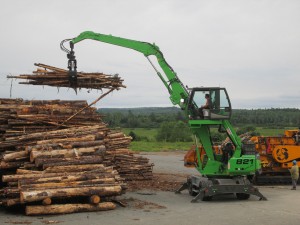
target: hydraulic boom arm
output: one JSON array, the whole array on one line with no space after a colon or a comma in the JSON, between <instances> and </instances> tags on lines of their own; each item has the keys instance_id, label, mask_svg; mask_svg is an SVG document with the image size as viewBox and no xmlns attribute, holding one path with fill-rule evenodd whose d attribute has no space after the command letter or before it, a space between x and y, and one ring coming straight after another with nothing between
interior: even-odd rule
<instances>
[{"instance_id":1,"label":"hydraulic boom arm","mask_svg":"<svg viewBox=\"0 0 300 225\"><path fill-rule=\"evenodd\" d=\"M156 71L159 77L168 90L170 95L170 99L174 105L179 105L182 109L186 109L188 96L189 96L188 92L182 83L177 76L176 72L173 69L166 61L162 53L159 49L159 47L154 44L132 40L114 36L97 33L90 31L85 31L78 36L72 39L67 39L62 42L66 41L70 41L71 51L74 57L70 60L75 60L73 45L83 40L88 39L94 40L115 45L135 50L144 54ZM148 57L152 55L155 56L166 77L166 78L156 69ZM69 68L74 74L74 69L76 72L76 63L70 66L74 68ZM67 50L64 47L61 48L65 51ZM180 101L183 99L184 103Z\"/></svg>"}]
</instances>

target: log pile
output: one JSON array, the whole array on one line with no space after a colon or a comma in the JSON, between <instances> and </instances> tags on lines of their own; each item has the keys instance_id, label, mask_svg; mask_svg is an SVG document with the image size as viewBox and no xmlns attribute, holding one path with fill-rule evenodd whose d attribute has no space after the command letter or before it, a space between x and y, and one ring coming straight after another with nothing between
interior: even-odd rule
<instances>
[{"instance_id":1,"label":"log pile","mask_svg":"<svg viewBox=\"0 0 300 225\"><path fill-rule=\"evenodd\" d=\"M126 181L133 180L147 180L152 178L152 166L146 158L134 155L128 148L131 138L126 136L121 132L109 129L106 124L101 121L101 116L97 113L95 108L87 108L71 119L66 120L88 104L84 101L62 101L58 100L48 101L26 101L19 99L0 99L1 138L0 143L0 169L2 176L3 186L0 190L0 204L7 206L26 203L26 214L33 215L46 212L49 208L53 209L52 213L59 212L93 211L97 210L114 209L112 203L99 201L102 199L107 199L119 195L126 190ZM65 204L65 208L58 204L48 205L63 199L75 198L84 196L92 202L92 206L80 203ZM27 204L33 202L44 205L31 206Z\"/></svg>"},{"instance_id":2,"label":"log pile","mask_svg":"<svg viewBox=\"0 0 300 225\"><path fill-rule=\"evenodd\" d=\"M87 101L40 100L36 100L8 99L0 99L0 140L3 140L5 134L5 140L9 140L10 138L33 133L57 130L58 127L62 128L97 125L101 119L101 115L95 112L95 108L87 107ZM62 124L63 121L65 121L82 108L86 108L82 112L75 117ZM7 146L0 145L0 150L7 147Z\"/></svg>"},{"instance_id":3,"label":"log pile","mask_svg":"<svg viewBox=\"0 0 300 225\"><path fill-rule=\"evenodd\" d=\"M148 180L152 180L152 167L153 165L148 164L148 159L140 156L140 157L135 156L131 155L120 155L120 154L115 156L115 162L116 168L119 172L120 175L124 178L129 181Z\"/></svg>"},{"instance_id":4,"label":"log pile","mask_svg":"<svg viewBox=\"0 0 300 225\"><path fill-rule=\"evenodd\" d=\"M45 85L59 87L77 88L98 89L100 90L104 88L109 89L116 89L125 88L126 86L122 84L123 80L117 75L108 75L101 73L89 73L77 72L77 80L75 85L72 80L70 80L67 70L39 63L33 64L38 67L32 74L23 74L16 76L7 76L7 78L14 78L19 79L26 80L26 82L19 82L20 84L37 85Z\"/></svg>"},{"instance_id":5,"label":"log pile","mask_svg":"<svg viewBox=\"0 0 300 225\"><path fill-rule=\"evenodd\" d=\"M9 206L18 204L37 203L41 205L34 207L36 208L43 209L45 205L49 205L53 203L59 203L63 198L67 203L69 198L80 197L85 197L87 198L80 201L97 205L101 202L103 203L109 201L109 197L120 195L126 185L118 174L118 172L111 167L107 167L102 164L94 164L92 165L82 165L60 166L50 167L43 171L35 171L19 169L16 174L10 175L3 175L2 180L7 183L7 187L1 189L1 194L3 198L1 199L2 205ZM30 206L26 206L26 215L35 215ZM62 213L67 213L67 211Z\"/></svg>"}]
</instances>

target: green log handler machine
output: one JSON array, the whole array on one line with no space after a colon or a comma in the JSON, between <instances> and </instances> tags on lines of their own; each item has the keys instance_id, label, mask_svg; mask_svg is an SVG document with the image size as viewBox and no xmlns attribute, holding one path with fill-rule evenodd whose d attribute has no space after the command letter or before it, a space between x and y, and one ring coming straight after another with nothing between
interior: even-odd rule
<instances>
[{"instance_id":1,"label":"green log handler machine","mask_svg":"<svg viewBox=\"0 0 300 225\"><path fill-rule=\"evenodd\" d=\"M74 45L84 40L89 39L127 48L132 49L141 53L147 58L166 88L169 93L171 102L180 107L188 118L188 124L195 138L197 162L195 166L200 174L196 176L194 175L187 178L187 182L182 185L176 192L177 193L187 189L190 195L194 196L191 202L211 200L216 195L232 193L240 200L248 199L251 195L255 195L261 200L267 200L259 191L259 190L250 183L247 176L257 173L261 167L261 163L259 157L254 148L250 148L242 144L241 140L236 133L230 122L232 110L231 103L227 92L225 88L217 87L200 87L188 88L184 86L171 66L166 61L163 54L157 45L145 42L137 41L114 36L97 33L90 31L86 31L71 39L66 39L61 42L61 49L67 53L70 84L76 89L77 77L77 63L74 50ZM210 129L217 128L219 132L226 133L233 145L231 155L224 151L219 154L214 152ZM164 73L160 73L148 57L155 56L159 65ZM205 95L209 96L209 106L202 110L201 105ZM64 46L65 41L70 43L70 50ZM228 157L224 157L226 153Z\"/></svg>"}]
</instances>

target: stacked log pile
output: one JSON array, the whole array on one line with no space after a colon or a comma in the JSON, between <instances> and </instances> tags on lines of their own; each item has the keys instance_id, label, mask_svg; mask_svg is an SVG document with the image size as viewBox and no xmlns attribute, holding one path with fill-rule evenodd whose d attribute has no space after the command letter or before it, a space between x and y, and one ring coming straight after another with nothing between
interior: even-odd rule
<instances>
[{"instance_id":1,"label":"stacked log pile","mask_svg":"<svg viewBox=\"0 0 300 225\"><path fill-rule=\"evenodd\" d=\"M102 164L95 164L91 165L79 165L61 166L49 167L43 171L18 170L16 174L10 175L3 175L2 180L7 183L8 187L1 189L2 195L6 197L2 200L2 204L6 206L10 206L18 204L27 204L26 209L26 215L34 215L38 212L43 212L43 214L48 214L45 209L50 208L45 206L61 201L63 199L67 202L68 198L81 197L86 196L86 200L80 200L87 203L91 203L96 207L101 207L102 210L106 210L113 209L111 202L105 208L105 206L109 200L108 197L120 195L122 191L122 178L119 177L118 172L111 167L107 167ZM33 206L27 203L32 203L34 202L42 204ZM51 208L60 207L59 205L53 204ZM61 211L66 214L69 204L66 204L66 211ZM101 200L104 196L105 201Z\"/></svg>"},{"instance_id":2,"label":"stacked log pile","mask_svg":"<svg viewBox=\"0 0 300 225\"><path fill-rule=\"evenodd\" d=\"M39 85L45 85L59 87L79 88L96 89L100 89L100 90L104 88L109 89L118 89L122 87L124 88L127 87L122 84L123 80L118 77L118 75L108 75L101 73L88 73L78 72L77 75L76 83L69 78L68 71L63 69L43 64L37 63L33 65L39 67L31 74L23 74L16 76L7 76L7 78L15 78L19 79L26 80L26 82L19 82L20 84Z\"/></svg>"},{"instance_id":3,"label":"stacked log pile","mask_svg":"<svg viewBox=\"0 0 300 225\"><path fill-rule=\"evenodd\" d=\"M21 135L34 133L55 130L58 128L63 128L83 126L89 125L89 126L98 124L101 119L100 114L95 113L95 109L89 107L87 108L75 117L62 124L61 123L71 117L74 113L87 106L86 101L73 101L51 100L34 100L28 101L20 99L0 99L0 119L1 123L0 128L0 140L3 140L4 136L7 144L10 138L16 137ZM1 145L0 150L9 147Z\"/></svg>"},{"instance_id":4,"label":"stacked log pile","mask_svg":"<svg viewBox=\"0 0 300 225\"><path fill-rule=\"evenodd\" d=\"M153 165L148 164L148 159L140 156L140 157L135 156L131 155L116 155L115 158L115 162L116 168L119 172L120 175L127 180L133 181L142 180L148 180L152 179L152 167Z\"/></svg>"},{"instance_id":5,"label":"stacked log pile","mask_svg":"<svg viewBox=\"0 0 300 225\"><path fill-rule=\"evenodd\" d=\"M90 211L110 209L115 207L112 203L104 202L100 204L100 199L107 199L119 195L126 189L126 180L146 180L152 178L152 167L146 158L134 155L128 148L131 138L118 131L109 129L101 120L101 116L97 113L95 108L87 108L71 119L66 120L88 104L84 101L62 101L58 100L52 101L25 101L18 99L0 99L1 136L0 147L0 169L4 184L0 191L0 204L7 206L18 204L26 204L26 213L30 215L60 212L64 213L80 211ZM66 199L87 196L93 204L77 204L53 205L48 205L62 199ZM43 205L31 206L32 201Z\"/></svg>"}]
</instances>

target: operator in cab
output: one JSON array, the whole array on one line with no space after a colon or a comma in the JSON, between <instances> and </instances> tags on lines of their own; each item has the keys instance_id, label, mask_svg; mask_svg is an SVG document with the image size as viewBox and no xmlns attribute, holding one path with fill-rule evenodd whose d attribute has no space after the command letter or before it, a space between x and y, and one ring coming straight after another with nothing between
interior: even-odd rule
<instances>
[{"instance_id":1,"label":"operator in cab","mask_svg":"<svg viewBox=\"0 0 300 225\"><path fill-rule=\"evenodd\" d=\"M211 105L210 95L209 94L205 94L205 97L206 101L204 105L201 105L200 109L199 107L199 113L201 118L203 119L204 117L203 109L210 109Z\"/></svg>"}]
</instances>

